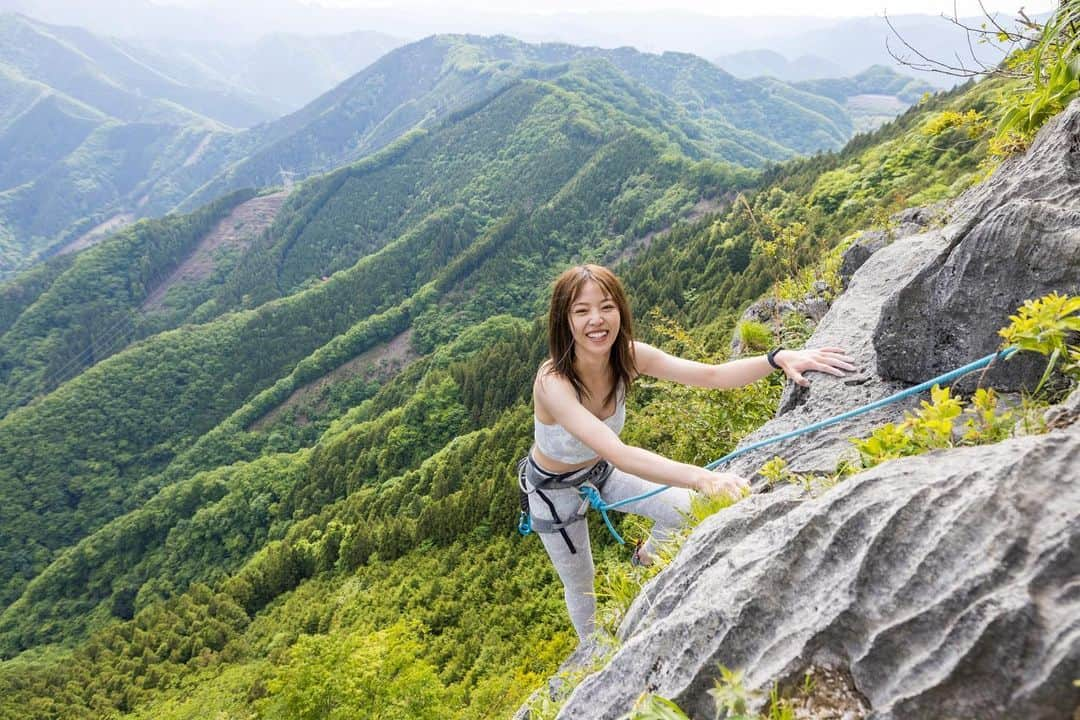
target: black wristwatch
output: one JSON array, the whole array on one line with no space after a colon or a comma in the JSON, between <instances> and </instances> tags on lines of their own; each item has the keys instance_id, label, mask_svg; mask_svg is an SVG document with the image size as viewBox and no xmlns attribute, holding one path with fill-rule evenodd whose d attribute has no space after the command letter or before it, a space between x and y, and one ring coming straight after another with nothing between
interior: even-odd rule
<instances>
[{"instance_id":1,"label":"black wristwatch","mask_svg":"<svg viewBox=\"0 0 1080 720\"><path fill-rule=\"evenodd\" d=\"M782 369L780 365L776 362L775 357L779 352L786 348L780 347L776 347L767 353L766 357L769 364L775 369Z\"/></svg>"}]
</instances>

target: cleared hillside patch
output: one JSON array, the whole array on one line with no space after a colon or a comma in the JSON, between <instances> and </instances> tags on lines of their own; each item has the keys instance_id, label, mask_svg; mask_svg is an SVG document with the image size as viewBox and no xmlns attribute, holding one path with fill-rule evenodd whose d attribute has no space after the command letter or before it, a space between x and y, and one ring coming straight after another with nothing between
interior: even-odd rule
<instances>
[{"instance_id":1,"label":"cleared hillside patch","mask_svg":"<svg viewBox=\"0 0 1080 720\"><path fill-rule=\"evenodd\" d=\"M63 255L79 251L89 247L99 242L111 234L134 222L135 216L130 213L118 213L92 228L58 250L57 255Z\"/></svg>"},{"instance_id":2,"label":"cleared hillside patch","mask_svg":"<svg viewBox=\"0 0 1080 720\"><path fill-rule=\"evenodd\" d=\"M215 254L220 248L228 246L243 250L249 246L257 236L270 226L288 196L287 191L256 197L237 206L206 235L187 258L162 283L152 290L140 308L143 313L162 309L164 297L171 288L181 283L193 283L209 277L215 268Z\"/></svg>"},{"instance_id":3,"label":"cleared hillside patch","mask_svg":"<svg viewBox=\"0 0 1080 720\"><path fill-rule=\"evenodd\" d=\"M337 382L363 374L369 380L384 381L395 375L404 367L419 357L411 347L412 330L408 329L388 341L366 351L322 377L312 381L295 390L284 402L250 425L248 431L261 431L275 424L282 415L292 408L321 397L326 389ZM299 425L304 425L309 421L303 413L298 413L295 422ZM316 400L316 410L325 410L325 400Z\"/></svg>"}]
</instances>

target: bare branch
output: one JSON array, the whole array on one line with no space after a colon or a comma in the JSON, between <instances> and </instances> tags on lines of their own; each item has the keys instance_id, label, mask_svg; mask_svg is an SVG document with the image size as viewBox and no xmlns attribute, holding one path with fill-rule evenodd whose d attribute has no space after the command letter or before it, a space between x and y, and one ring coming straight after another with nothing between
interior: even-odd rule
<instances>
[{"instance_id":1,"label":"bare branch","mask_svg":"<svg viewBox=\"0 0 1080 720\"><path fill-rule=\"evenodd\" d=\"M1014 43L1023 40L1029 39L1003 27L998 22L996 18L987 11L983 3L983 0L978 0L979 5L985 17L992 23L999 33L1008 37Z\"/></svg>"},{"instance_id":2,"label":"bare branch","mask_svg":"<svg viewBox=\"0 0 1080 720\"><path fill-rule=\"evenodd\" d=\"M920 63L914 62L907 58L897 55L889 44L888 38L886 38L886 49L890 56L898 63L907 67L917 70L932 72L952 76L964 78L970 78L979 74L957 68L953 68L935 60L927 59L916 51L915 52L926 59L926 63Z\"/></svg>"},{"instance_id":3,"label":"bare branch","mask_svg":"<svg viewBox=\"0 0 1080 720\"><path fill-rule=\"evenodd\" d=\"M902 42L905 47L927 63L932 67L939 67L956 72L965 73L962 77L969 77L973 75L963 67L957 68L928 57L913 46L903 37L895 27L886 13L884 18L892 33ZM903 64L911 67L915 67L911 63L898 57L889 49L890 55ZM886 44L888 50L888 38L886 38Z\"/></svg>"},{"instance_id":4,"label":"bare branch","mask_svg":"<svg viewBox=\"0 0 1080 720\"><path fill-rule=\"evenodd\" d=\"M1018 12L1021 20L1017 23L1037 32L1041 30L1041 25L1030 19L1022 7ZM1031 38L1024 38L1027 40L1031 40Z\"/></svg>"},{"instance_id":5,"label":"bare branch","mask_svg":"<svg viewBox=\"0 0 1080 720\"><path fill-rule=\"evenodd\" d=\"M1005 35L1014 46L1022 41L1033 41L1024 34L1007 30L992 16L988 13L980 0L980 8L996 29L979 28L971 27L959 19L956 4L954 0L953 18L942 13L941 17L965 32L969 51L972 60L978 68L968 67L958 53L954 53L956 64L951 64L929 57L909 43L897 29L885 12L883 16L893 36L901 42L905 48L916 56L921 62L895 52L886 37L886 50L897 63L916 70L932 72L960 78L971 78L981 76L994 76L1012 78L1022 78L1026 74L998 65L990 65L980 59L975 52L972 40L973 35L980 36L1006 57L1010 54L1013 48L1004 48L997 41L1001 34ZM1041 30L1041 26L1024 16L1024 20L1017 23Z\"/></svg>"}]
</instances>

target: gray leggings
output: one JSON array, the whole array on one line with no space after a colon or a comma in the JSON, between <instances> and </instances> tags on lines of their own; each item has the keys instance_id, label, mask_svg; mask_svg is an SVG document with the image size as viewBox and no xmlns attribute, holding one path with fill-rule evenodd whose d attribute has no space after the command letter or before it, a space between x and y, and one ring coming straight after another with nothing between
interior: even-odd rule
<instances>
[{"instance_id":1,"label":"gray leggings","mask_svg":"<svg viewBox=\"0 0 1080 720\"><path fill-rule=\"evenodd\" d=\"M587 518L564 528L576 552L572 551L560 532L538 534L564 585L564 595L571 620L579 637L583 640L594 631L596 605L594 581L594 566L589 539ZM627 512L645 516L654 520L653 533L643 548L650 555L658 543L663 542L671 531L679 528L684 520L683 515L690 509L691 491L683 488L672 487L652 497L617 508L618 512ZM601 496L609 504L657 489L662 486L614 468L603 489ZM540 490L554 506L559 518L564 521L572 517L580 508L582 501L577 490L573 488ZM534 518L553 521L550 508L538 495L532 483L526 480L530 511Z\"/></svg>"}]
</instances>

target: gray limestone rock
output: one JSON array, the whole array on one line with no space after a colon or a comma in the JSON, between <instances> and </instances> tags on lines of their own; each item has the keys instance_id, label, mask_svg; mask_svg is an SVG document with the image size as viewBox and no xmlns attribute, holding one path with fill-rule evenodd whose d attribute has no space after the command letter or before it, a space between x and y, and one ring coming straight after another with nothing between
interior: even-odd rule
<instances>
[{"instance_id":1,"label":"gray limestone rock","mask_svg":"<svg viewBox=\"0 0 1080 720\"><path fill-rule=\"evenodd\" d=\"M781 400L778 417L761 427L743 441L744 446L794 430L889 396L905 388L906 384L884 381L876 375L877 352L872 342L873 329L879 324L885 302L894 283L913 277L921 270L927 257L942 252L946 243L939 230L904 238L875 253L855 275L848 290L836 300L817 327L807 347L840 346L853 358L860 371L842 378L821 374L809 374L810 388L789 384ZM913 399L813 434L763 448L736 459L726 469L751 477L763 463L775 455L783 457L795 472L831 472L845 455L854 449L848 438L865 436L871 429L895 418L905 410L918 405Z\"/></svg>"},{"instance_id":2,"label":"gray limestone rock","mask_svg":"<svg viewBox=\"0 0 1080 720\"><path fill-rule=\"evenodd\" d=\"M946 203L936 203L929 205L905 209L890 217L890 230L870 230L862 232L852 243L843 254L839 273L842 287L847 288L853 275L865 262L870 256L896 239L921 233L934 226L944 224L948 210Z\"/></svg>"},{"instance_id":3,"label":"gray limestone rock","mask_svg":"<svg viewBox=\"0 0 1080 720\"><path fill-rule=\"evenodd\" d=\"M990 179L957 201L953 221L943 232L947 244L928 260L920 272L892 290L874 334L880 376L913 383L994 351L1001 342L997 332L1024 301L1052 292L1080 294L1080 101L1075 101L1040 132L1028 153L1002 166ZM1038 357L1021 357L994 367L987 375L986 382L1000 389L1015 390L1034 387L1046 363Z\"/></svg>"},{"instance_id":4,"label":"gray limestone rock","mask_svg":"<svg viewBox=\"0 0 1080 720\"><path fill-rule=\"evenodd\" d=\"M797 301L782 300L778 301L771 297L763 298L749 306L740 317L740 322L752 321L772 326L777 322L782 326L788 316L795 315L810 323L812 328L822 319L829 309L828 295L829 289L825 282L814 283L812 293ZM744 345L738 333L734 333L730 346L732 357L737 357L750 350Z\"/></svg>"},{"instance_id":5,"label":"gray limestone rock","mask_svg":"<svg viewBox=\"0 0 1080 720\"><path fill-rule=\"evenodd\" d=\"M891 243L893 239L889 234L882 230L869 230L861 233L843 253L839 274L842 286L846 289L849 285L852 276L874 253Z\"/></svg>"},{"instance_id":6,"label":"gray limestone rock","mask_svg":"<svg viewBox=\"0 0 1080 720\"><path fill-rule=\"evenodd\" d=\"M620 629L622 646L603 670L585 680L571 696L558 717L598 719L623 717L643 692L655 692L675 701L693 718L714 718L714 703L708 693L719 674L717 665L745 669L747 686L767 690L775 682L795 686L809 666L830 667L847 674L875 720L970 718L982 720L1067 720L1080 703L1080 691L1071 684L1080 671L1080 424L1067 429L978 448L965 448L889 462L847 480L817 499L798 501L794 487L752 497L704 522L688 541L673 564L643 589Z\"/></svg>"}]
</instances>

